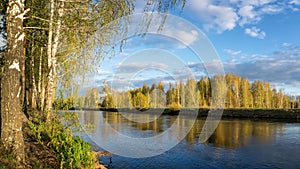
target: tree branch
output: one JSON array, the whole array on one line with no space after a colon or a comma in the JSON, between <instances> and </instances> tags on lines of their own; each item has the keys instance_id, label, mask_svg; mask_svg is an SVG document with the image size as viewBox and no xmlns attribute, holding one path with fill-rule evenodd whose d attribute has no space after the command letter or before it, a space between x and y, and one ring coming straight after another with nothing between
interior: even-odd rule
<instances>
[{"instance_id":1,"label":"tree branch","mask_svg":"<svg viewBox=\"0 0 300 169\"><path fill-rule=\"evenodd\" d=\"M34 29L45 30L49 30L49 28L45 28L37 27L24 27L24 29Z\"/></svg>"}]
</instances>

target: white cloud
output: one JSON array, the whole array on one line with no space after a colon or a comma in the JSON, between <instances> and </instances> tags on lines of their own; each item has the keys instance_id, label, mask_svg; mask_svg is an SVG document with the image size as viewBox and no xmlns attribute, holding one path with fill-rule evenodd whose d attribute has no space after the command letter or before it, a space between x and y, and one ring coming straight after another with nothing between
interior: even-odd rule
<instances>
[{"instance_id":1,"label":"white cloud","mask_svg":"<svg viewBox=\"0 0 300 169\"><path fill-rule=\"evenodd\" d=\"M97 70L97 74L100 75L107 75L112 74L112 72L107 70L105 70L102 68L98 68Z\"/></svg>"},{"instance_id":2,"label":"white cloud","mask_svg":"<svg viewBox=\"0 0 300 169\"><path fill-rule=\"evenodd\" d=\"M229 54L231 55L235 55L234 56L239 54L242 52L240 51L234 51L230 49L225 49L224 51Z\"/></svg>"},{"instance_id":3,"label":"white cloud","mask_svg":"<svg viewBox=\"0 0 300 169\"><path fill-rule=\"evenodd\" d=\"M266 35L267 34L263 31L262 31L259 29L255 27L251 27L253 28L247 28L245 29L245 33L250 36L255 38L264 39Z\"/></svg>"},{"instance_id":4,"label":"white cloud","mask_svg":"<svg viewBox=\"0 0 300 169\"><path fill-rule=\"evenodd\" d=\"M272 15L281 13L285 11L298 11L300 0L279 1L277 0L229 0L225 1L213 0L190 0L185 9L191 16L194 16L201 20L204 28L207 31L211 30L215 30L219 33L230 30L234 29L238 25L242 27L247 24L248 25L255 25L263 19L265 15Z\"/></svg>"},{"instance_id":5,"label":"white cloud","mask_svg":"<svg viewBox=\"0 0 300 169\"><path fill-rule=\"evenodd\" d=\"M264 7L260 10L264 13L270 14L274 14L279 13L284 10L284 8L280 6L276 5L269 5Z\"/></svg>"},{"instance_id":6,"label":"white cloud","mask_svg":"<svg viewBox=\"0 0 300 169\"><path fill-rule=\"evenodd\" d=\"M215 18L213 22L212 22L211 26L217 26L218 29L217 30L218 33L221 33L226 30L231 30L234 28L235 28L238 17L233 8L229 7L226 7L216 6L213 5L209 7L209 12L217 14L215 16ZM210 27L209 25L208 27Z\"/></svg>"},{"instance_id":7,"label":"white cloud","mask_svg":"<svg viewBox=\"0 0 300 169\"><path fill-rule=\"evenodd\" d=\"M300 56L300 47L296 47L282 51L277 51L276 50L275 55L280 56L292 57L295 56Z\"/></svg>"},{"instance_id":8,"label":"white cloud","mask_svg":"<svg viewBox=\"0 0 300 169\"><path fill-rule=\"evenodd\" d=\"M183 44L184 42L186 46L188 46L195 42L198 38L198 34L199 35L197 31L193 30L189 32L183 31L173 32L176 34L176 38L177 37L183 41Z\"/></svg>"},{"instance_id":9,"label":"white cloud","mask_svg":"<svg viewBox=\"0 0 300 169\"><path fill-rule=\"evenodd\" d=\"M163 63L155 62L147 62L143 63L139 62L131 62L133 63L119 64L119 66L117 68L119 72L126 73L138 72L139 71L150 68L163 69L163 70L167 68L169 66Z\"/></svg>"},{"instance_id":10,"label":"white cloud","mask_svg":"<svg viewBox=\"0 0 300 169\"><path fill-rule=\"evenodd\" d=\"M300 61L299 63L300 55L300 47L295 47L293 48L280 51L276 51L273 55L261 55L253 54L251 60L244 60L241 62L237 62L234 64L228 63L224 63L224 65L226 72L232 72L240 75L243 77L247 77L251 80L255 79L266 80L270 82L277 83L284 83L288 85L294 85L294 90L300 94L299 86L300 72ZM250 57L245 57L248 58Z\"/></svg>"},{"instance_id":11,"label":"white cloud","mask_svg":"<svg viewBox=\"0 0 300 169\"><path fill-rule=\"evenodd\" d=\"M262 6L268 4L274 1L275 0L243 0L243 4L242 2L243 5L247 5Z\"/></svg>"},{"instance_id":12,"label":"white cloud","mask_svg":"<svg viewBox=\"0 0 300 169\"><path fill-rule=\"evenodd\" d=\"M204 22L204 28L207 30L213 29L220 33L227 30L232 30L236 25L237 20L238 22L238 16L236 13L234 8L229 6L218 5L214 5L212 1L208 0L202 0L200 4L198 0L191 0L191 5L188 7L191 11L193 13Z\"/></svg>"},{"instance_id":13,"label":"white cloud","mask_svg":"<svg viewBox=\"0 0 300 169\"><path fill-rule=\"evenodd\" d=\"M292 44L285 42L281 44L283 45L281 46L286 47L290 47Z\"/></svg>"},{"instance_id":14,"label":"white cloud","mask_svg":"<svg viewBox=\"0 0 300 169\"><path fill-rule=\"evenodd\" d=\"M240 23L239 23L242 27L245 24L255 22L257 22L262 19L258 16L257 12L254 11L254 7L250 5L245 5L247 6L244 6L240 8L238 13L241 17Z\"/></svg>"},{"instance_id":15,"label":"white cloud","mask_svg":"<svg viewBox=\"0 0 300 169\"><path fill-rule=\"evenodd\" d=\"M239 0L229 0L230 3L234 4L239 2Z\"/></svg>"},{"instance_id":16,"label":"white cloud","mask_svg":"<svg viewBox=\"0 0 300 169\"><path fill-rule=\"evenodd\" d=\"M296 5L300 5L300 0L291 0L290 3L291 4Z\"/></svg>"}]
</instances>

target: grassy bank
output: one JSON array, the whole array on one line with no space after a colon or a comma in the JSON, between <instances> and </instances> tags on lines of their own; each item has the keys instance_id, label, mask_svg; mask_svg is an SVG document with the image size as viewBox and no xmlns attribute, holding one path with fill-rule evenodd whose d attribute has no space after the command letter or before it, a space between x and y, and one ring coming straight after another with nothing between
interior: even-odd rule
<instances>
[{"instance_id":1,"label":"grassy bank","mask_svg":"<svg viewBox=\"0 0 300 169\"><path fill-rule=\"evenodd\" d=\"M0 168L10 169L21 168L46 169L55 169L59 168L63 169L67 168L72 169L92 169L99 168L104 169L105 167L99 163L99 156L103 153L93 151L91 145L83 140L78 136L73 136L73 130L76 129L81 130L78 120L78 117L76 113L65 113L60 117L53 117L52 121L46 122L37 117L34 118L30 121L24 123L23 128L25 159L25 164L18 164L10 153L6 151L0 140Z\"/></svg>"}]
</instances>

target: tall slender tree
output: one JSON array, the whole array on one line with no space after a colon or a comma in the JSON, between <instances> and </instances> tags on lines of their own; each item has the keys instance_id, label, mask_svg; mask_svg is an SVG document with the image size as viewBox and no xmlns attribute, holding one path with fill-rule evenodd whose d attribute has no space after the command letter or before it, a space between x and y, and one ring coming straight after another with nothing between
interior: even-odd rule
<instances>
[{"instance_id":1,"label":"tall slender tree","mask_svg":"<svg viewBox=\"0 0 300 169\"><path fill-rule=\"evenodd\" d=\"M227 87L226 102L226 107L231 108L233 107L233 102L234 94L232 86L233 86L233 75L229 73L230 74L226 74L225 78L227 85L226 83Z\"/></svg>"},{"instance_id":2,"label":"tall slender tree","mask_svg":"<svg viewBox=\"0 0 300 169\"><path fill-rule=\"evenodd\" d=\"M249 108L251 105L251 99L252 101L251 97L252 97L250 90L250 84L247 78L243 78L245 79L242 79L241 86L241 107L245 108Z\"/></svg>"},{"instance_id":3,"label":"tall slender tree","mask_svg":"<svg viewBox=\"0 0 300 169\"><path fill-rule=\"evenodd\" d=\"M272 94L271 90L270 85L268 82L264 81L263 84L264 92L265 90L264 97L264 107L268 109L272 107Z\"/></svg>"}]
</instances>

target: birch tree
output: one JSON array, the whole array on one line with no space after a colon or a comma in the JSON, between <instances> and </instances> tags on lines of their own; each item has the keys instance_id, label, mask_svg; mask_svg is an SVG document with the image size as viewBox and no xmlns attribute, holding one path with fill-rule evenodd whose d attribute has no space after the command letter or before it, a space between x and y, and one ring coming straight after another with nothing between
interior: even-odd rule
<instances>
[{"instance_id":1,"label":"birch tree","mask_svg":"<svg viewBox=\"0 0 300 169\"><path fill-rule=\"evenodd\" d=\"M74 79L78 77L78 73L89 71L90 65L86 65L92 60L97 61L104 55L94 56L82 55L82 48L90 37L100 28L101 29L107 24L123 16L131 14L134 9L135 0L115 0L111 1L93 0L87 0L83 1L79 0L52 0L42 1L30 0L25 3L32 6L36 9L28 16L27 20L35 20L38 22L32 22L26 25L26 30L40 30L39 33L33 34L27 40L32 42L30 38L38 36L48 36L42 40L47 44L44 46L40 46L36 49L32 51L32 46L27 45L27 50L34 55L28 62L30 66L27 70L35 75L28 76L27 81L29 87L34 89L28 91L28 101L30 106L34 105L33 102L37 102L37 107L46 112L46 120L51 117L52 104L55 97L55 91L58 86L68 87L74 83ZM146 0L145 12L151 12L155 11L167 13L169 9L175 6L184 6L185 0L174 0L170 1L162 0ZM104 45L111 41L111 34L105 37L101 37L101 41L99 44ZM126 27L120 30L116 34L124 32ZM44 71L44 65L47 71Z\"/></svg>"},{"instance_id":2,"label":"birch tree","mask_svg":"<svg viewBox=\"0 0 300 169\"><path fill-rule=\"evenodd\" d=\"M23 45L24 47L24 41L25 35L23 29L23 18L26 12L24 9L24 0L9 0L7 6L6 15L7 37L7 50L4 56L3 61L1 84L2 87L5 87L5 90L1 90L1 138L4 145L6 149L12 153L16 158L19 162L24 162L25 157L24 148L24 143L22 131L22 111L20 103L20 99L22 86L21 87L22 69L22 63L24 63L24 59L25 55Z\"/></svg>"}]
</instances>

